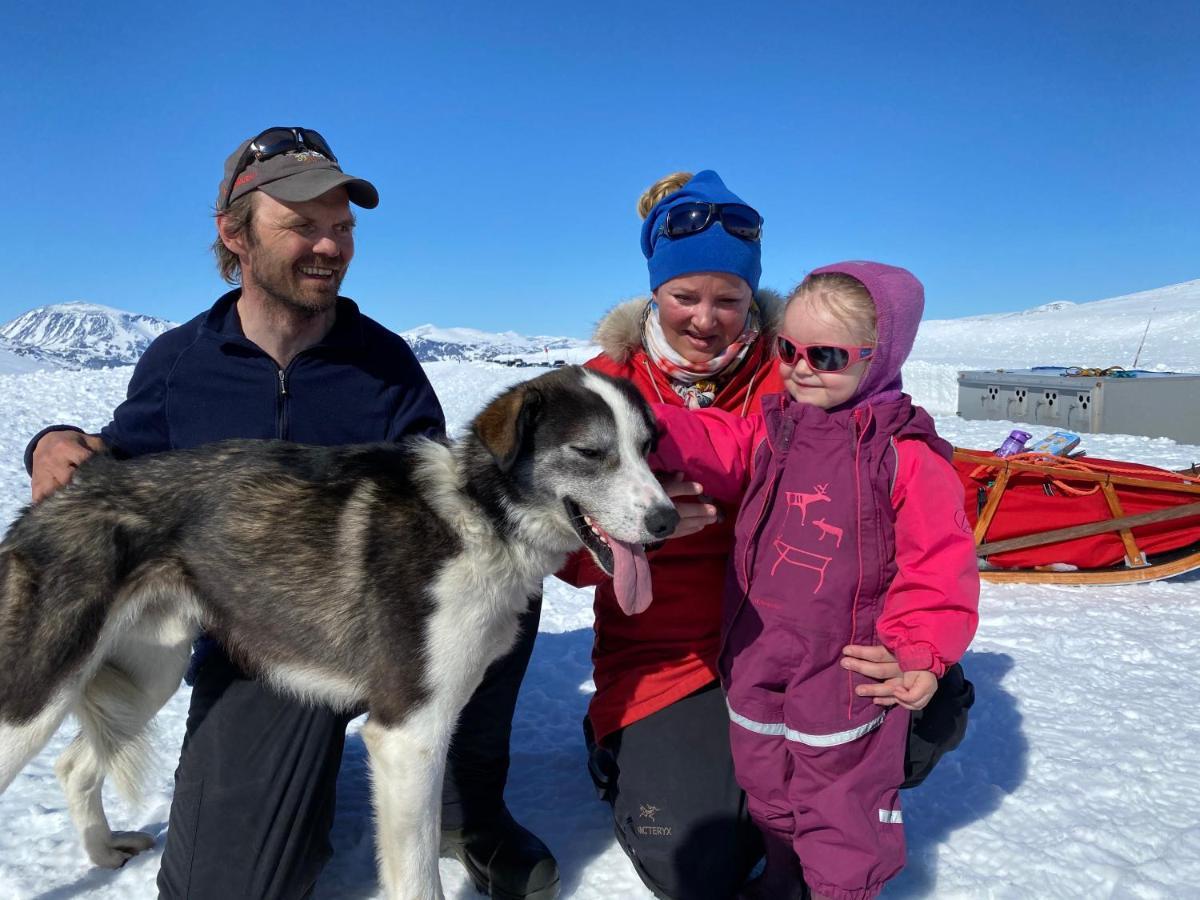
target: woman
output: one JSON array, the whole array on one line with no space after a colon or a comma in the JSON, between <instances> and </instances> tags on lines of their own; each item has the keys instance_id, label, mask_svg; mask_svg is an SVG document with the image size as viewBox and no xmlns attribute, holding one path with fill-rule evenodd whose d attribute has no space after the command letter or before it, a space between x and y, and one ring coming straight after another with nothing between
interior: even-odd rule
<instances>
[{"instance_id":1,"label":"woman","mask_svg":"<svg viewBox=\"0 0 1200 900\"><path fill-rule=\"evenodd\" d=\"M762 853L761 839L746 813L745 800L733 777L726 706L717 682L721 599L727 559L733 545L734 510L719 511L689 483L669 484L684 520L674 538L650 555L654 603L639 616L626 617L616 604L611 582L581 553L559 574L576 585L596 584L594 664L595 691L585 723L592 776L613 810L616 836L646 885L657 897L679 900L734 897ZM586 365L631 380L648 400L694 408L713 406L745 416L757 408L761 397L784 389L771 350L782 309L777 295L759 290L761 217L723 184L714 171L671 174L651 187L639 201L642 249L648 264L652 297L623 303L602 319L595 336L604 351ZM939 756L961 740L972 691L958 668L947 673L933 702L909 735L909 786L923 779ZM883 647L854 648L847 666L877 679L895 678L900 671ZM890 685L885 681L864 691L890 704Z\"/></svg>"}]
</instances>

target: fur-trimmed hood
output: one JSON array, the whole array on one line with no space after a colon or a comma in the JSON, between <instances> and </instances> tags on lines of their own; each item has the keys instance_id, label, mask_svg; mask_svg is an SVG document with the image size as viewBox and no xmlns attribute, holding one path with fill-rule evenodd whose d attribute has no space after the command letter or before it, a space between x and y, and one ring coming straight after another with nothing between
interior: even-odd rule
<instances>
[{"instance_id":1,"label":"fur-trimmed hood","mask_svg":"<svg viewBox=\"0 0 1200 900\"><path fill-rule=\"evenodd\" d=\"M652 298L638 297L621 303L611 309L601 318L594 331L593 340L600 345L605 355L617 363L622 364L628 362L634 352L642 347L641 323L645 308ZM785 304L781 295L770 289L760 287L754 298L760 314L760 341L772 342L780 327Z\"/></svg>"}]
</instances>

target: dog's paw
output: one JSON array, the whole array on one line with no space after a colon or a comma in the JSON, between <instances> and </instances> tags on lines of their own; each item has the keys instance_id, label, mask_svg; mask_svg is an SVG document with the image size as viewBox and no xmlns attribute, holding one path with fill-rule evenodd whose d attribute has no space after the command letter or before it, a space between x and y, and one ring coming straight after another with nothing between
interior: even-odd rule
<instances>
[{"instance_id":1,"label":"dog's paw","mask_svg":"<svg viewBox=\"0 0 1200 900\"><path fill-rule=\"evenodd\" d=\"M88 854L95 865L106 868L114 869L122 867L132 857L154 845L154 838L148 833L120 831L111 833L107 840L93 844L87 848Z\"/></svg>"}]
</instances>

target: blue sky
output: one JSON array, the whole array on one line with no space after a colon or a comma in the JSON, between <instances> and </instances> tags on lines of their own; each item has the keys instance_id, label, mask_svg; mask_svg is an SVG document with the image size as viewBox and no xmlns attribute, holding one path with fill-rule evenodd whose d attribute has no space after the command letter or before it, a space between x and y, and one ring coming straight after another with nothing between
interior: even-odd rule
<instances>
[{"instance_id":1,"label":"blue sky","mask_svg":"<svg viewBox=\"0 0 1200 900\"><path fill-rule=\"evenodd\" d=\"M644 187L669 170L713 168L765 217L763 284L786 289L812 267L848 258L876 259L910 267L927 286L927 318L1019 309L1058 299L1099 299L1200 277L1200 65L1194 55L1200 8L1195 2L984 2L572 3L295 3L283 4L53 3L7 7L0 42L0 106L6 126L4 203L12 220L6 254L19 272L0 289L0 322L38 305L79 299L183 321L209 305L223 289L210 257L211 211L224 159L240 140L270 125L307 125L323 132L348 171L376 183L381 207L360 213L356 257L343 288L373 317L400 330L423 323L585 337L604 309L647 288L634 203Z\"/></svg>"}]
</instances>

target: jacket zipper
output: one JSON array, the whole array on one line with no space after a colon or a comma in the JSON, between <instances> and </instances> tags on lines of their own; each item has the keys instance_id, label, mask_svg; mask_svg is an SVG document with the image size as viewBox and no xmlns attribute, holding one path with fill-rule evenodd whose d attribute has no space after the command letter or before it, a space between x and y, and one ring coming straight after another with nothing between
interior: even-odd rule
<instances>
[{"instance_id":1,"label":"jacket zipper","mask_svg":"<svg viewBox=\"0 0 1200 900\"><path fill-rule=\"evenodd\" d=\"M741 417L745 418L748 416L755 383L758 372L756 370L751 373L746 390L746 396L742 406Z\"/></svg>"},{"instance_id":2,"label":"jacket zipper","mask_svg":"<svg viewBox=\"0 0 1200 900\"><path fill-rule=\"evenodd\" d=\"M279 368L277 372L279 387L277 421L277 438L284 441L287 437L288 426L287 413L287 400L288 396L287 375L285 369Z\"/></svg>"},{"instance_id":3,"label":"jacket zipper","mask_svg":"<svg viewBox=\"0 0 1200 900\"><path fill-rule=\"evenodd\" d=\"M866 428L862 420L862 408L854 410L851 422L851 439L854 464L856 516L856 539L858 563L858 573L856 586L852 601L849 643L855 643L857 636L857 612L863 585L864 572L862 554L863 506L861 480L861 444ZM847 693L847 719L852 718L855 695L853 687L853 672L847 670L846 675Z\"/></svg>"}]
</instances>

